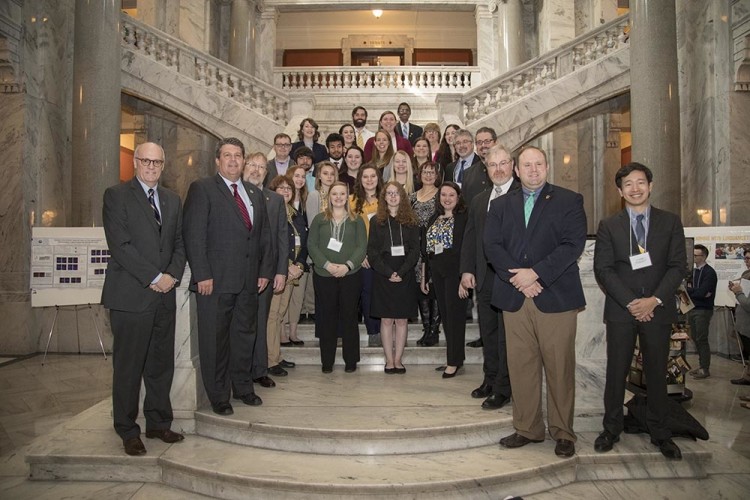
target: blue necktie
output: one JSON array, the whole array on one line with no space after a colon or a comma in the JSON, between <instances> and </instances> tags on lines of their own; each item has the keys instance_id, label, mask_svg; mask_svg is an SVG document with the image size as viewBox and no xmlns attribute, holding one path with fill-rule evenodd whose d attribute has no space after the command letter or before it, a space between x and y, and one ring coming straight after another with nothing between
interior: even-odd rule
<instances>
[{"instance_id":1,"label":"blue necktie","mask_svg":"<svg viewBox=\"0 0 750 500\"><path fill-rule=\"evenodd\" d=\"M461 184L463 179L464 169L466 163L465 159L461 161L461 163L460 168L457 177L457 183Z\"/></svg>"},{"instance_id":2,"label":"blue necktie","mask_svg":"<svg viewBox=\"0 0 750 500\"><path fill-rule=\"evenodd\" d=\"M636 216L636 222L635 233L638 245L641 253L645 252L646 244L646 240L645 227L643 223L644 217L643 213Z\"/></svg>"}]
</instances>

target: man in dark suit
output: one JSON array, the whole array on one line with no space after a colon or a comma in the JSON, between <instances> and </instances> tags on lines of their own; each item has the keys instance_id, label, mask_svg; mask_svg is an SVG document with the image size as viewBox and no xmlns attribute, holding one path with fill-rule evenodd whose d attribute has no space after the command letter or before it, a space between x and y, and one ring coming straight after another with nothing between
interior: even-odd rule
<instances>
[{"instance_id":1,"label":"man in dark suit","mask_svg":"<svg viewBox=\"0 0 750 500\"><path fill-rule=\"evenodd\" d=\"M454 162L448 165L445 170L444 181L453 181L460 185L462 189L462 195L467 206L470 206L471 202L475 196L488 187L489 181L486 181L483 186L477 179L486 179L486 169L482 162L482 158L474 151L474 138L471 132L462 128L456 134L454 141L454 146L459 158Z\"/></svg>"},{"instance_id":2,"label":"man in dark suit","mask_svg":"<svg viewBox=\"0 0 750 500\"><path fill-rule=\"evenodd\" d=\"M582 195L547 183L548 167L546 154L538 148L526 147L520 154L516 172L520 179L522 188L499 198L491 204L485 227L485 252L496 274L491 304L502 310L506 333L508 366L514 395L513 416L514 434L501 439L500 444L510 449L545 440L545 427L542 415L542 371L546 373L547 391L547 409L549 432L557 442L555 453L562 457L571 457L575 452L576 435L573 429L575 394L575 340L578 312L585 302L577 261L584 249L587 228Z\"/></svg>"},{"instance_id":3,"label":"man in dark suit","mask_svg":"<svg viewBox=\"0 0 750 500\"><path fill-rule=\"evenodd\" d=\"M263 402L254 392L251 370L257 325L258 296L274 276L275 264L270 257L272 252L269 224L262 192L257 188L241 180L244 163L244 145L237 138L227 138L218 142L216 149L217 174L192 182L185 201L183 235L192 275L190 290L196 292L200 364L203 383L214 413L229 416L234 411L229 401L230 395L248 405L257 406Z\"/></svg>"},{"instance_id":4,"label":"man in dark suit","mask_svg":"<svg viewBox=\"0 0 750 500\"><path fill-rule=\"evenodd\" d=\"M607 339L607 368L604 398L605 412L603 423L604 430L595 441L595 451L610 452L623 430L623 405L626 377L632 360L636 338L638 337L647 384L648 424L652 443L658 446L666 458L681 460L681 452L671 438L671 432L666 423L668 403L666 372L672 323L678 320L674 296L687 270L686 250L683 226L678 216L651 206L649 201L653 177L650 169L640 163L631 163L624 166L616 173L615 180L618 190L625 202L625 209L600 223L597 234L594 261L594 270L596 278L606 294L604 313Z\"/></svg>"},{"instance_id":5,"label":"man in dark suit","mask_svg":"<svg viewBox=\"0 0 750 500\"><path fill-rule=\"evenodd\" d=\"M294 363L280 359L280 338L268 338L268 320L272 299L274 294L282 293L286 285L286 279L288 271L288 256L285 250L289 248L286 206L283 199L278 193L262 187L267 176L264 153L257 152L247 155L243 174L244 180L261 189L265 200L271 231L273 252L272 259L275 264L275 274L272 285L267 287L259 294L258 323L252 370L253 381L266 388L275 387L275 382L267 375L287 376L288 372L284 368L295 367Z\"/></svg>"},{"instance_id":6,"label":"man in dark suit","mask_svg":"<svg viewBox=\"0 0 750 500\"><path fill-rule=\"evenodd\" d=\"M410 123L409 119L411 115L411 109L409 103L403 102L398 105L397 112L399 117L399 121L396 127L396 133L409 141L412 146L423 134L423 130L420 126Z\"/></svg>"},{"instance_id":7,"label":"man in dark suit","mask_svg":"<svg viewBox=\"0 0 750 500\"><path fill-rule=\"evenodd\" d=\"M508 372L505 333L501 311L491 305L491 301L495 275L485 254L483 240L485 223L490 205L496 199L512 190L520 189L520 183L513 178L513 161L508 151L500 144L486 151L485 164L494 188L483 191L472 200L462 246L460 270L462 274L459 295L463 298L468 295L468 290L476 288L479 326L484 358L483 368L484 376L482 384L470 394L475 398L486 398L482 405L483 409L500 409L511 399L511 386Z\"/></svg>"},{"instance_id":8,"label":"man in dark suit","mask_svg":"<svg viewBox=\"0 0 750 500\"><path fill-rule=\"evenodd\" d=\"M296 163L290 156L292 142L290 136L284 133L278 133L274 138L274 148L275 155L272 159L267 161L267 175L263 186L267 186L271 179L279 175L285 175L289 167Z\"/></svg>"},{"instance_id":9,"label":"man in dark suit","mask_svg":"<svg viewBox=\"0 0 750 500\"><path fill-rule=\"evenodd\" d=\"M173 443L183 440L184 436L170 429L173 418L170 395L174 369L174 349L176 300L174 288L181 278L185 267L185 251L182 238L182 215L178 194L157 185L164 167L164 151L159 145L147 142L138 146L134 153L135 179L109 188L104 193L103 223L111 258L108 264L101 303L110 310L110 319L113 336L113 417L115 430L122 439L126 453L130 455L143 455L146 450L140 438L140 428L136 422L142 378L146 389L143 411L146 422L146 437Z\"/></svg>"}]
</instances>

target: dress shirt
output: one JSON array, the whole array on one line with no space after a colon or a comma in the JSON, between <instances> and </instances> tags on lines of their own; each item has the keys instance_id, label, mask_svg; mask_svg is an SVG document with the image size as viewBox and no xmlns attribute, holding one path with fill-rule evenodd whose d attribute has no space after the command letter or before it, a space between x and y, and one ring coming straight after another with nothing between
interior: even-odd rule
<instances>
[{"instance_id":1,"label":"dress shirt","mask_svg":"<svg viewBox=\"0 0 750 500\"><path fill-rule=\"evenodd\" d=\"M235 182L229 180L225 178L219 174L220 176L227 186L227 188L232 196L234 196L234 192L231 184L236 184L238 192L248 211L249 216L252 224L254 224L254 212L252 204L246 191L243 183L241 179Z\"/></svg>"},{"instance_id":2,"label":"dress shirt","mask_svg":"<svg viewBox=\"0 0 750 500\"><path fill-rule=\"evenodd\" d=\"M459 173L461 170L461 165L465 160L465 165L463 169L463 175L465 176L467 172L471 167L473 165L475 153L473 151L470 155L464 158L459 158L456 163L456 167L454 169L454 180L457 184L462 185L458 180Z\"/></svg>"},{"instance_id":3,"label":"dress shirt","mask_svg":"<svg viewBox=\"0 0 750 500\"><path fill-rule=\"evenodd\" d=\"M286 173L290 165L291 157L287 157L286 161L284 162L280 162L277 160L275 160L275 164L277 171L278 175L286 175Z\"/></svg>"},{"instance_id":4,"label":"dress shirt","mask_svg":"<svg viewBox=\"0 0 750 500\"><path fill-rule=\"evenodd\" d=\"M153 189L154 202L159 212L160 218L161 216L160 203L158 191L158 184L152 188L144 183L138 178L136 178L143 189L147 199L149 195L148 191ZM157 283L161 278L163 274L161 272L151 281L151 285Z\"/></svg>"},{"instance_id":5,"label":"dress shirt","mask_svg":"<svg viewBox=\"0 0 750 500\"><path fill-rule=\"evenodd\" d=\"M630 219L631 227L634 235L636 234L637 216L642 214L644 217L642 222L644 227L645 235L645 246L647 250L648 231L650 216L650 204L643 213L638 213L629 208L625 208Z\"/></svg>"},{"instance_id":6,"label":"dress shirt","mask_svg":"<svg viewBox=\"0 0 750 500\"><path fill-rule=\"evenodd\" d=\"M513 182L513 176L507 182L501 185L497 186L498 185L493 185L493 191L490 196L487 208L488 212L491 203L493 200L503 195L507 194Z\"/></svg>"}]
</instances>

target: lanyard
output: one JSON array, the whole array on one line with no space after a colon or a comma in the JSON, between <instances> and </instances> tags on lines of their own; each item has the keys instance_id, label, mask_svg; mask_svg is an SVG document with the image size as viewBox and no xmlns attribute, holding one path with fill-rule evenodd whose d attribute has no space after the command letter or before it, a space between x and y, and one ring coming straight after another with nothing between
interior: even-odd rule
<instances>
[{"instance_id":1,"label":"lanyard","mask_svg":"<svg viewBox=\"0 0 750 500\"><path fill-rule=\"evenodd\" d=\"M339 224L335 224L334 220L332 218L331 222L331 237L340 242L342 242L345 234L346 225L346 221L347 217L345 216Z\"/></svg>"},{"instance_id":2,"label":"lanyard","mask_svg":"<svg viewBox=\"0 0 750 500\"><path fill-rule=\"evenodd\" d=\"M391 242L391 246L396 246L393 237L390 220L390 216L388 219L388 224ZM403 246L403 242L402 225L399 223L400 238L401 246Z\"/></svg>"}]
</instances>

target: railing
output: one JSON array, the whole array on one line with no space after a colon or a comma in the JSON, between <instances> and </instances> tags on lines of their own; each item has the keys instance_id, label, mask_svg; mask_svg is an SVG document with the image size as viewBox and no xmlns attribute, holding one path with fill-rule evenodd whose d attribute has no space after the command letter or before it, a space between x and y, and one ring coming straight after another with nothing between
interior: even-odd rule
<instances>
[{"instance_id":1,"label":"railing","mask_svg":"<svg viewBox=\"0 0 750 500\"><path fill-rule=\"evenodd\" d=\"M471 122L492 113L498 109L518 100L581 67L597 61L625 46L628 42L629 14L615 19L556 49L530 61L499 77L465 94L460 101L466 122Z\"/></svg>"},{"instance_id":2,"label":"railing","mask_svg":"<svg viewBox=\"0 0 750 500\"><path fill-rule=\"evenodd\" d=\"M124 49L140 54L222 95L275 121L285 123L288 118L287 114L289 106L287 97L268 84L220 60L193 48L179 40L134 19L126 14L121 15L121 43Z\"/></svg>"},{"instance_id":3,"label":"railing","mask_svg":"<svg viewBox=\"0 0 750 500\"><path fill-rule=\"evenodd\" d=\"M416 89L431 92L452 92L463 93L477 86L479 79L479 71L478 67L456 66L430 67L411 66L379 66L375 67L284 67L274 69L274 82L285 91L352 90L363 91L412 90Z\"/></svg>"}]
</instances>

